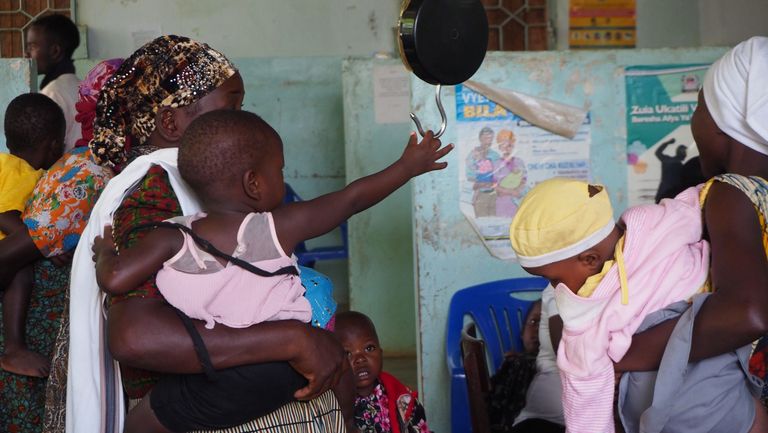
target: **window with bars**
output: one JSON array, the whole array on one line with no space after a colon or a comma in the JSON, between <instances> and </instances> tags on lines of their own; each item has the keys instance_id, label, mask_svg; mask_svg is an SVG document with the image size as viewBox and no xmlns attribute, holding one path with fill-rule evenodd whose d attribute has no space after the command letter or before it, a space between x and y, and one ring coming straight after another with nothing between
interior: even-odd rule
<instances>
[{"instance_id":1,"label":"window with bars","mask_svg":"<svg viewBox=\"0 0 768 433\"><path fill-rule=\"evenodd\" d=\"M24 57L24 46L25 30L34 19L52 13L58 13L72 17L73 0L0 0L0 58Z\"/></svg>"},{"instance_id":2,"label":"window with bars","mask_svg":"<svg viewBox=\"0 0 768 433\"><path fill-rule=\"evenodd\" d=\"M488 50L501 51L522 51L547 50L549 37L547 11L547 0L482 0L489 22L489 39Z\"/></svg>"}]
</instances>

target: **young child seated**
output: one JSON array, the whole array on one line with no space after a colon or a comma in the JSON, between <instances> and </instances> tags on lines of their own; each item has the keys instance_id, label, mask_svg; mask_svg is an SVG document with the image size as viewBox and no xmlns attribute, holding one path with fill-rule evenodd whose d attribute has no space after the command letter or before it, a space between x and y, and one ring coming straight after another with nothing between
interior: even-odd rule
<instances>
[{"instance_id":1,"label":"young child seated","mask_svg":"<svg viewBox=\"0 0 768 433\"><path fill-rule=\"evenodd\" d=\"M515 420L526 403L526 393L536 372L536 360L540 345L539 336L539 327L543 302L539 300L531 304L524 321L521 336L523 347L523 353L511 352L506 353L503 363L491 378L491 386L488 398L489 419L492 432L507 432L511 430Z\"/></svg>"},{"instance_id":2,"label":"young child seated","mask_svg":"<svg viewBox=\"0 0 768 433\"><path fill-rule=\"evenodd\" d=\"M293 250L298 243L329 232L351 216L377 203L418 175L445 167L447 163L435 162L451 151L452 145L444 146L429 133L419 144L413 133L401 158L383 171L356 181L339 191L307 201L282 204L285 192L283 146L279 134L257 115L248 112L220 110L201 115L190 125L183 138L178 157L178 171L201 201L205 213L174 218L172 229L154 229L131 248L117 252L108 227L104 239L97 238L94 245L97 279L101 288L112 294L127 292L157 272L158 287L168 302L180 310L182 319L189 317L206 321L208 328L218 323L231 327L246 327L259 322L292 319L309 322L312 312L299 276ZM126 431L179 431L231 427L272 411L291 400L295 391L304 386L304 378L284 363L275 363L266 373L263 365L242 367L213 372L201 340L195 347L207 372L216 377L215 381L207 381L204 376L175 376L160 382L127 418ZM348 419L351 421L351 380L349 392ZM344 396L337 394L344 410Z\"/></svg>"},{"instance_id":3,"label":"young child seated","mask_svg":"<svg viewBox=\"0 0 768 433\"><path fill-rule=\"evenodd\" d=\"M356 427L363 433L379 433L383 432L402 433L420 433L429 432L424 409L417 399L417 393L411 390L391 375L382 370L383 354L375 327L370 318L360 312L348 311L337 315L335 332L347 354L354 376L357 395L354 406L354 415Z\"/></svg>"},{"instance_id":4,"label":"young child seated","mask_svg":"<svg viewBox=\"0 0 768 433\"><path fill-rule=\"evenodd\" d=\"M18 96L11 101L6 110L4 122L6 141L10 154L0 153L0 239L19 231L27 230L21 219L21 214L43 170L50 168L64 153L65 121L63 112L53 100L42 94L29 93ZM26 343L25 321L32 285L32 266L17 271L14 277L3 290L3 333L4 351L0 360L0 368L9 372L21 375L43 377L48 375L50 362L45 357L28 349ZM4 283L0 282L1 290Z\"/></svg>"},{"instance_id":5,"label":"young child seated","mask_svg":"<svg viewBox=\"0 0 768 433\"><path fill-rule=\"evenodd\" d=\"M547 278L555 288L555 300L565 326L557 358L563 386L563 403L567 432L592 433L613 432L614 362L621 360L630 346L632 336L647 315L672 303L685 300L706 289L709 270L709 245L702 238L702 222L698 188L689 188L673 199L664 200L658 205L639 206L626 210L618 224L614 222L610 201L605 187L571 179L555 178L538 184L525 198L510 227L511 242L521 265L529 273ZM726 394L746 409L741 426L733 425L733 431L749 431L754 414L751 390L738 362L733 361L712 372L711 380L718 385L709 389L713 400ZM736 380L724 374L728 370L736 371Z\"/></svg>"}]
</instances>

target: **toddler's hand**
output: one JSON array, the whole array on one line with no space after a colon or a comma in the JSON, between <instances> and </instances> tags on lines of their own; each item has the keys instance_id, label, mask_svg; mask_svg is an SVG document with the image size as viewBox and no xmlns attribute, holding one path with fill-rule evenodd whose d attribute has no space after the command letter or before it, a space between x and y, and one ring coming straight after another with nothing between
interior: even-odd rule
<instances>
[{"instance_id":1,"label":"toddler's hand","mask_svg":"<svg viewBox=\"0 0 768 433\"><path fill-rule=\"evenodd\" d=\"M443 169L448 166L446 162L436 162L453 150L453 143L441 148L441 140L432 137L434 136L433 131L428 131L420 143L417 139L416 133L411 133L409 141L400 159L408 171L411 177L417 176L426 172Z\"/></svg>"},{"instance_id":2,"label":"toddler's hand","mask_svg":"<svg viewBox=\"0 0 768 433\"><path fill-rule=\"evenodd\" d=\"M61 254L56 256L50 257L51 262L58 267L62 267L71 263L74 255L74 250L70 250L72 251L65 252Z\"/></svg>"},{"instance_id":3,"label":"toddler's hand","mask_svg":"<svg viewBox=\"0 0 768 433\"><path fill-rule=\"evenodd\" d=\"M104 227L104 231L102 236L97 236L94 240L92 248L93 256L93 261L96 262L99 256L105 254L116 254L116 249L113 238L112 231L112 227L108 225Z\"/></svg>"}]
</instances>

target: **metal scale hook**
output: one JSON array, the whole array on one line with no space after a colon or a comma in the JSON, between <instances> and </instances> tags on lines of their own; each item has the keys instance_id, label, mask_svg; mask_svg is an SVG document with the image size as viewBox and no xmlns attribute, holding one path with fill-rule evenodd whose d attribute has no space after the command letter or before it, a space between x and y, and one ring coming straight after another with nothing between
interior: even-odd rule
<instances>
[{"instance_id":1,"label":"metal scale hook","mask_svg":"<svg viewBox=\"0 0 768 433\"><path fill-rule=\"evenodd\" d=\"M434 138L438 138L442 136L445 131L447 127L447 119L446 115L441 99L441 92L442 84L437 84L436 89L435 98L437 106L441 116L441 126L438 132L434 133ZM423 129L421 123L419 119L415 113L411 112L410 115L411 118L415 124L418 131L421 136L424 137L426 133Z\"/></svg>"}]
</instances>

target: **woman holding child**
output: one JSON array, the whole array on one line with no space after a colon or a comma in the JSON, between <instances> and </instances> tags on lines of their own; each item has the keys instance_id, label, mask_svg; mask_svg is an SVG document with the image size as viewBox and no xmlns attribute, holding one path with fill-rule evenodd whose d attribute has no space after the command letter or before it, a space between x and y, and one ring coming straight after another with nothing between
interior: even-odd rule
<instances>
[{"instance_id":1,"label":"woman holding child","mask_svg":"<svg viewBox=\"0 0 768 433\"><path fill-rule=\"evenodd\" d=\"M204 371L192 340L197 333L210 354L210 365L216 369L275 361L287 361L310 382L295 395L308 402L290 403L271 416L249 422L246 428L255 429L266 423L300 424L310 429L319 424L335 425L341 420L338 402L326 392L340 377L344 351L329 333L292 321L262 323L247 328L235 329L219 326L205 330L203 321L195 323L194 330L186 329L179 317L158 292L153 278L126 294L108 299L106 331L110 352L100 335L102 302L94 280L91 243L105 225L112 223L117 248L127 248L147 232L133 230L136 226L195 212L199 206L187 186L181 182L176 167L176 151L182 135L192 120L204 113L219 109L240 109L244 95L242 79L234 66L221 54L206 45L182 37L164 36L144 46L131 56L105 86L100 96L91 148L99 161L107 166L124 167L124 171L111 182L94 213L94 220L75 256L73 276L71 360L81 369L70 372L67 414L68 431L120 431L124 418L121 408L122 390L112 363L100 363L99 357L112 355L120 363L123 385L132 405L148 394L162 373L190 374ZM113 406L105 407L105 401L113 401Z\"/></svg>"},{"instance_id":2,"label":"woman holding child","mask_svg":"<svg viewBox=\"0 0 768 433\"><path fill-rule=\"evenodd\" d=\"M674 339L688 341L691 351L684 356L692 362L701 364L709 358L726 353L753 342L768 333L768 228L765 221L768 216L768 58L768 37L755 37L741 43L712 65L705 78L698 105L692 120L692 131L700 152L702 169L705 176L712 178L705 186L702 196L705 227L712 251L711 276L715 291L707 297L696 313L691 333L680 333L684 320L692 321L691 315L665 321L647 331L634 336L630 350L616 367L617 371L644 371L658 369L663 355L665 363L669 361L667 342L671 333ZM642 399L663 384L650 380L641 373L631 373L622 379L622 393L630 400ZM623 416L633 419L641 412L622 406ZM755 424L752 431L765 431L766 425ZM756 413L763 414L764 410L761 406ZM638 407L649 405L648 400ZM698 397L706 400L706 394Z\"/></svg>"},{"instance_id":3,"label":"woman holding child","mask_svg":"<svg viewBox=\"0 0 768 433\"><path fill-rule=\"evenodd\" d=\"M620 361L613 368L624 373L618 393L619 413L625 432L762 432L768 430L765 409L758 401L762 382L747 369L751 343L768 333L768 227L768 85L768 38L755 38L743 42L713 64L706 76L691 128L700 151L702 170L710 180L697 190L689 189L676 198L654 206L629 208L622 217L619 234L605 236L618 230L609 212L599 213L601 187L580 183L567 201L584 204L582 211L564 215L580 215L579 224L591 221L604 231L569 226L570 232L584 238L572 246L560 248L565 235L551 242L546 236L557 233L546 224L558 221L566 200L553 199L549 194L565 194L576 181L558 178L541 183L526 198L511 227L512 242L523 266L531 273L544 276L557 285L558 308L565 318L565 331L558 357L564 386L583 389L563 396L568 432L612 432L611 410L612 366L605 360L605 346L611 359ZM665 256L679 239L687 253ZM653 213L664 210L660 223L644 228ZM589 336L600 331L610 337L607 345ZM660 239L654 239L676 223L684 225ZM650 248L646 260L638 260L643 242ZM673 264L675 260L696 259L697 265ZM700 287L712 287L712 294L693 294ZM664 297L681 290L676 303ZM595 413L597 401L604 401L598 418ZM647 308L641 315L632 313L638 307ZM658 280L643 282L642 274ZM557 208L538 212L544 205ZM693 248L702 245L704 254ZM698 278L687 284L684 278Z\"/></svg>"},{"instance_id":4,"label":"woman holding child","mask_svg":"<svg viewBox=\"0 0 768 433\"><path fill-rule=\"evenodd\" d=\"M73 252L101 191L112 176L112 171L95 163L88 147L79 146L63 155L40 179L22 215L28 230L16 233L0 241L0 283L9 277L8 272L33 263L34 275L31 299L26 314L26 333L30 349L40 354L51 363L50 378L32 376L33 372L18 372L0 371L0 431L38 432L43 431L59 432L63 430L63 408L57 391L66 379L66 345L68 337L67 307L70 278L70 265L67 255ZM90 92L93 81L86 79L80 88Z\"/></svg>"}]
</instances>

